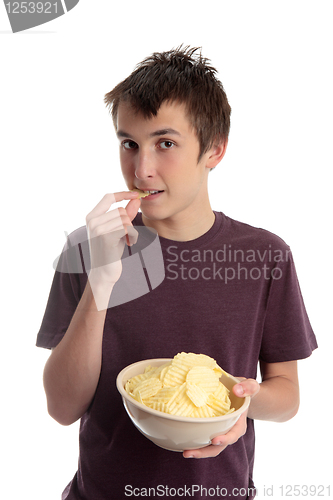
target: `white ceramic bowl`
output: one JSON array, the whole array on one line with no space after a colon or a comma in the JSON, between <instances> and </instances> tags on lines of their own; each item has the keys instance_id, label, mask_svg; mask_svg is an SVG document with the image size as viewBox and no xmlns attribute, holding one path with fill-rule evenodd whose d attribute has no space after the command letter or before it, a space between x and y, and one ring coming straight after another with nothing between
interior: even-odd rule
<instances>
[{"instance_id":1,"label":"white ceramic bowl","mask_svg":"<svg viewBox=\"0 0 333 500\"><path fill-rule=\"evenodd\" d=\"M248 408L250 401L250 397L240 398L234 395L231 389L240 380L230 375L228 378L224 373L219 380L230 390L231 405L236 409L233 413L219 417L201 418L184 417L171 415L149 408L138 402L127 393L124 387L127 380L136 375L143 373L147 365L158 366L172 360L168 358L159 358L136 362L126 367L118 374L116 382L117 388L122 397L125 408L129 416L133 423L142 434L157 445L168 450L175 451L181 451L201 448L210 444L210 440L220 435L226 434L237 421L242 413Z\"/></svg>"}]
</instances>

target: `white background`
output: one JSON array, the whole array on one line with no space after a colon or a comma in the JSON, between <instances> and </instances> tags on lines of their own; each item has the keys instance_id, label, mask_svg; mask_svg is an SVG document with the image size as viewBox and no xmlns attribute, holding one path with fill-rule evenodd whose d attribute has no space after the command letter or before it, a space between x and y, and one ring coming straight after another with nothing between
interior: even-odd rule
<instances>
[{"instance_id":1,"label":"white background","mask_svg":"<svg viewBox=\"0 0 333 500\"><path fill-rule=\"evenodd\" d=\"M280 497L279 485L329 485L331 480L331 425L332 395L330 387L332 355L331 232L332 113L332 10L330 1L207 1L200 3L171 0L165 3L129 0L124 2L83 0L69 13L47 24L25 32L12 34L4 5L0 4L1 78L0 82L1 170L1 235L2 333L1 370L2 491L6 500L29 498L36 500L56 500L75 473L78 453L78 424L63 428L47 415L42 384L42 371L49 352L35 347L36 336L43 314L53 274L52 263L64 244L65 234L84 224L85 216L106 192L122 190L125 186L120 174L117 145L111 119L103 103L104 94L130 73L138 62L153 52L167 50L182 43L200 47L218 70L232 107L232 127L226 157L210 176L210 189L213 208L241 221L270 230L283 238L292 248L305 303L320 347L310 358L299 363L302 402L298 416L284 424L257 422L256 464L254 477L261 499L273 485L275 499Z\"/></svg>"}]
</instances>

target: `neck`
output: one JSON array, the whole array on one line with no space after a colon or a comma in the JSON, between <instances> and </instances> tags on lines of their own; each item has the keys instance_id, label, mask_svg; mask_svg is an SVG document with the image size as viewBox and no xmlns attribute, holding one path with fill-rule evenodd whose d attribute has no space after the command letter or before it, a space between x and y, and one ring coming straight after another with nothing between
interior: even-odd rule
<instances>
[{"instance_id":1,"label":"neck","mask_svg":"<svg viewBox=\"0 0 333 500\"><path fill-rule=\"evenodd\" d=\"M149 219L142 214L142 220L145 226L154 228L157 232L159 236L168 239L175 241L191 241L203 235L213 226L215 219L215 215L212 210L209 203L204 210L202 206L199 213L191 213L177 214L176 216L161 220L155 220Z\"/></svg>"}]
</instances>

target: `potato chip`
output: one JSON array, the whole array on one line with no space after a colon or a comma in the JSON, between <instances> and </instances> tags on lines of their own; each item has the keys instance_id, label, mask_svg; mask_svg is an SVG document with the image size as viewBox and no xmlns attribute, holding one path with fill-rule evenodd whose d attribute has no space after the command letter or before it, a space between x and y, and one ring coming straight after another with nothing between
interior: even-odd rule
<instances>
[{"instance_id":1,"label":"potato chip","mask_svg":"<svg viewBox=\"0 0 333 500\"><path fill-rule=\"evenodd\" d=\"M211 408L207 405L203 405L202 407L198 407L194 409L191 415L191 417L196 418L208 418L216 416L212 408Z\"/></svg>"},{"instance_id":2,"label":"potato chip","mask_svg":"<svg viewBox=\"0 0 333 500\"><path fill-rule=\"evenodd\" d=\"M210 368L214 368L214 367L218 366L215 360L206 355L202 354L198 354L181 352L176 355L173 359L172 364L176 363L180 361L182 365L191 368L195 366L206 366Z\"/></svg>"},{"instance_id":3,"label":"potato chip","mask_svg":"<svg viewBox=\"0 0 333 500\"><path fill-rule=\"evenodd\" d=\"M158 378L154 377L151 377L143 381L135 388L133 392L134 396L136 396L139 392L142 399L147 399L155 395L162 387L162 383Z\"/></svg>"},{"instance_id":4,"label":"potato chip","mask_svg":"<svg viewBox=\"0 0 333 500\"><path fill-rule=\"evenodd\" d=\"M130 191L132 192L137 192L139 193L138 198L143 198L147 196L149 196L150 193L147 193L139 189L135 188Z\"/></svg>"},{"instance_id":5,"label":"potato chip","mask_svg":"<svg viewBox=\"0 0 333 500\"><path fill-rule=\"evenodd\" d=\"M218 386L214 393L214 396L219 399L223 401L228 399L229 391L220 381L218 384ZM230 403L230 400L229 401Z\"/></svg>"},{"instance_id":6,"label":"potato chip","mask_svg":"<svg viewBox=\"0 0 333 500\"><path fill-rule=\"evenodd\" d=\"M192 413L195 408L195 406L186 393L187 388L187 384L185 383L177 389L177 390L167 405L167 409L169 414L180 416L188 416Z\"/></svg>"},{"instance_id":7,"label":"potato chip","mask_svg":"<svg viewBox=\"0 0 333 500\"><path fill-rule=\"evenodd\" d=\"M138 401L139 403L144 404L145 404L140 394L140 391L136 391L138 392L134 394L131 393L132 397Z\"/></svg>"},{"instance_id":8,"label":"potato chip","mask_svg":"<svg viewBox=\"0 0 333 500\"><path fill-rule=\"evenodd\" d=\"M152 397L149 398L149 402L155 401L156 402L161 402L168 403L169 401L174 395L177 390L177 387L172 387L164 386Z\"/></svg>"},{"instance_id":9,"label":"potato chip","mask_svg":"<svg viewBox=\"0 0 333 500\"><path fill-rule=\"evenodd\" d=\"M166 372L171 363L170 362L163 364L156 368L155 375L155 376L159 376L160 380L162 381L163 376L162 375L163 372Z\"/></svg>"},{"instance_id":10,"label":"potato chip","mask_svg":"<svg viewBox=\"0 0 333 500\"><path fill-rule=\"evenodd\" d=\"M171 364L171 363L171 362L164 365L162 365L159 377L163 384L164 382L165 376Z\"/></svg>"},{"instance_id":11,"label":"potato chip","mask_svg":"<svg viewBox=\"0 0 333 500\"><path fill-rule=\"evenodd\" d=\"M191 415L193 411L196 407L195 406L190 399L186 396L184 396L171 410L168 406L167 408L169 413L173 415L180 416L188 417Z\"/></svg>"},{"instance_id":12,"label":"potato chip","mask_svg":"<svg viewBox=\"0 0 333 500\"><path fill-rule=\"evenodd\" d=\"M208 394L207 404L209 407L213 409L215 414L218 415L223 415L227 411L230 409L230 404L215 397L214 395L210 394L209 396Z\"/></svg>"},{"instance_id":13,"label":"potato chip","mask_svg":"<svg viewBox=\"0 0 333 500\"><path fill-rule=\"evenodd\" d=\"M178 402L176 401L182 398L186 391L186 385L184 382L183 384L175 388L175 391L170 399L167 404L168 408L173 407L174 403Z\"/></svg>"},{"instance_id":14,"label":"potato chip","mask_svg":"<svg viewBox=\"0 0 333 500\"><path fill-rule=\"evenodd\" d=\"M186 380L187 371L180 367L171 365L166 371L164 375L163 382L165 385L170 386L178 386L183 384Z\"/></svg>"},{"instance_id":15,"label":"potato chip","mask_svg":"<svg viewBox=\"0 0 333 500\"><path fill-rule=\"evenodd\" d=\"M155 410L165 412L163 413L168 413L166 403L162 402L152 401L153 400L148 400L148 402L146 402L146 406Z\"/></svg>"},{"instance_id":16,"label":"potato chip","mask_svg":"<svg viewBox=\"0 0 333 500\"><path fill-rule=\"evenodd\" d=\"M207 402L208 397L208 393L201 387L197 385L187 381L186 386L186 393L187 395L194 404L196 407L200 407L206 404Z\"/></svg>"},{"instance_id":17,"label":"potato chip","mask_svg":"<svg viewBox=\"0 0 333 500\"><path fill-rule=\"evenodd\" d=\"M172 362L173 365L178 365L186 367L189 369L195 366L205 366L214 370L219 378L223 372L226 373L222 369L216 362L214 359L206 355L202 354L186 353L182 352L182 353L177 354L174 358Z\"/></svg>"},{"instance_id":18,"label":"potato chip","mask_svg":"<svg viewBox=\"0 0 333 500\"><path fill-rule=\"evenodd\" d=\"M224 415L226 415L234 412L235 410L235 408L230 408L229 410L224 413Z\"/></svg>"},{"instance_id":19,"label":"potato chip","mask_svg":"<svg viewBox=\"0 0 333 500\"><path fill-rule=\"evenodd\" d=\"M130 380L126 382L125 388L127 392L133 392L133 391L140 383L148 378L147 374L146 373L142 373L144 374L141 374L131 378Z\"/></svg>"},{"instance_id":20,"label":"potato chip","mask_svg":"<svg viewBox=\"0 0 333 500\"><path fill-rule=\"evenodd\" d=\"M143 374L137 375L126 382L125 389L134 399L150 408L173 415L197 418L208 418L230 413L235 410L231 406L229 391L219 380L223 372L225 373L215 360L207 355L181 352L176 355L172 360L158 367L148 366Z\"/></svg>"},{"instance_id":21,"label":"potato chip","mask_svg":"<svg viewBox=\"0 0 333 500\"><path fill-rule=\"evenodd\" d=\"M214 370L205 366L195 366L189 370L186 377L186 382L191 382L203 388L208 393L213 393L218 387L219 379Z\"/></svg>"}]
</instances>

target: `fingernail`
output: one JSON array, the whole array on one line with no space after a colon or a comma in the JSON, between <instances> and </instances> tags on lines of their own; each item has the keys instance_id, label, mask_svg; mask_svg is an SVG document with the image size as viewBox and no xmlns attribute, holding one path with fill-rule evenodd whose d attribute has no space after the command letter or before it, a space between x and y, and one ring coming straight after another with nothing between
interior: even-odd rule
<instances>
[{"instance_id":1,"label":"fingernail","mask_svg":"<svg viewBox=\"0 0 333 500\"><path fill-rule=\"evenodd\" d=\"M220 442L221 441L212 443L214 446L220 446L223 444Z\"/></svg>"},{"instance_id":2,"label":"fingernail","mask_svg":"<svg viewBox=\"0 0 333 500\"><path fill-rule=\"evenodd\" d=\"M194 456L192 455L188 455L190 456L185 456L185 458L194 458Z\"/></svg>"},{"instance_id":3,"label":"fingernail","mask_svg":"<svg viewBox=\"0 0 333 500\"><path fill-rule=\"evenodd\" d=\"M235 387L235 391L238 396L242 396L244 394L244 390L243 386L239 384L240 385L236 385Z\"/></svg>"}]
</instances>

